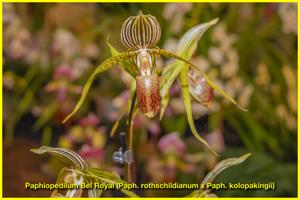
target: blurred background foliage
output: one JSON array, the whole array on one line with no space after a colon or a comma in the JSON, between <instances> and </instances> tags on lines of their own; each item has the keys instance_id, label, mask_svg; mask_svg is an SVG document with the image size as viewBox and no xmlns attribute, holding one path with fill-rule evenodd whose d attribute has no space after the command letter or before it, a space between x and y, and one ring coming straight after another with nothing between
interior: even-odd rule
<instances>
[{"instance_id":1,"label":"blurred background foliage","mask_svg":"<svg viewBox=\"0 0 300 200\"><path fill-rule=\"evenodd\" d=\"M220 153L222 158L237 156L250 151L253 155L244 163L226 171L218 178L216 182L265 182L274 181L277 187L275 191L256 190L252 191L230 190L216 191L217 196L296 196L297 192L297 46L297 4L267 3L250 4L222 3L181 4L169 3L152 4L148 3L133 4L117 3L90 4L50 3L3 3L3 73L4 181L4 196L33 195L30 191L16 192L24 189L23 184L7 184L13 181L19 182L38 173L53 179L59 168L55 160L38 165L32 166L32 174L22 172L22 164L12 172L11 164L27 162L23 154L14 152L28 151L31 145L49 145L69 148L76 151L92 166L122 174L123 169L112 162L112 154L119 146L118 137L110 138L109 131L129 99L131 77L118 67L98 76L81 111L68 124L62 124L61 120L70 112L80 96L81 88L94 68L111 54L106 43L108 35L110 43L120 51L126 51L120 40L120 31L123 21L141 10L146 14L150 13L158 19L162 28L162 37L158 46L174 52L179 38L191 27L218 17L219 22L205 33L191 62L205 70L212 79L242 105L247 108L249 112L243 112L216 94L215 103L208 109L203 107L195 101L192 105L197 128L213 148ZM135 139L136 179L139 183L151 181L158 182L200 183L204 176L219 160L203 148L191 135L187 122L179 85L176 81L171 89L171 100L163 120L156 119L150 120L138 114L135 121ZM182 196L189 191L143 191L143 196ZM160 67L166 66L170 61L161 59L157 61ZM125 120L121 120L119 132L125 129Z\"/></svg>"}]
</instances>

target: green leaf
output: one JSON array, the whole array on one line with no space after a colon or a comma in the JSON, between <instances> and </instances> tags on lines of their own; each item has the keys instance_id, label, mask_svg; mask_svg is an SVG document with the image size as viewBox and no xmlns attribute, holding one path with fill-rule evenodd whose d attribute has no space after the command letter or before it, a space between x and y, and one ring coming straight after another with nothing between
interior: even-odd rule
<instances>
[{"instance_id":1,"label":"green leaf","mask_svg":"<svg viewBox=\"0 0 300 200\"><path fill-rule=\"evenodd\" d=\"M197 140L204 144L211 150L214 155L219 156L209 145L205 140L201 137L196 129L193 118L192 113L192 109L190 96L188 82L187 77L187 73L188 67L186 64L181 72L180 77L182 92L183 98L187 116L188 122L193 135L195 136Z\"/></svg>"},{"instance_id":2,"label":"green leaf","mask_svg":"<svg viewBox=\"0 0 300 200\"><path fill-rule=\"evenodd\" d=\"M205 184L209 182L213 182L218 175L223 171L228 168L232 166L237 165L245 161L251 154L252 153L248 153L244 155L236 158L229 158L222 161L217 164L212 171L207 174L205 178L202 182L201 184Z\"/></svg>"},{"instance_id":3,"label":"green leaf","mask_svg":"<svg viewBox=\"0 0 300 200\"><path fill-rule=\"evenodd\" d=\"M161 121L165 112L170 99L170 95L168 94L161 99L161 106L160 115L160 119Z\"/></svg>"},{"instance_id":4,"label":"green leaf","mask_svg":"<svg viewBox=\"0 0 300 200\"><path fill-rule=\"evenodd\" d=\"M88 169L88 165L87 164L78 154L73 151L63 148L54 148L46 146L43 146L37 149L31 149L31 151L35 153L40 154L48 153L54 156L63 164L68 167L77 169L82 170L86 170Z\"/></svg>"},{"instance_id":5,"label":"green leaf","mask_svg":"<svg viewBox=\"0 0 300 200\"><path fill-rule=\"evenodd\" d=\"M217 23L218 19L219 18L216 18L208 22L200 24L192 28L183 35L178 44L176 54L181 57L187 60L189 60L190 59L197 48L198 43L202 36L208 29L208 28ZM162 73L162 77L166 78L166 82L162 85L161 86L161 92L162 102L164 102L164 104L162 104L161 110L161 114L160 118L162 118L167 105L168 105L169 100L168 96L170 88L172 85L174 81L179 74L183 67L183 63L179 61L175 61L164 69Z\"/></svg>"},{"instance_id":6,"label":"green leaf","mask_svg":"<svg viewBox=\"0 0 300 200\"><path fill-rule=\"evenodd\" d=\"M98 67L95 70L91 75L85 84L80 98L72 112L63 120L63 124L64 123L78 111L83 103L91 86L96 75L107 70L115 64L131 59L131 58L136 56L137 52L138 51L134 51L132 52L127 52L118 54L111 57L107 59Z\"/></svg>"},{"instance_id":7,"label":"green leaf","mask_svg":"<svg viewBox=\"0 0 300 200\"><path fill-rule=\"evenodd\" d=\"M138 195L128 190L122 188L121 191L121 192L130 197L135 198L140 197Z\"/></svg>"},{"instance_id":8,"label":"green leaf","mask_svg":"<svg viewBox=\"0 0 300 200\"><path fill-rule=\"evenodd\" d=\"M212 171L208 173L204 179L201 184L204 185L205 185L209 182L213 182L218 175L226 169L232 166L237 165L245 161L251 154L252 153L248 153L244 155L236 158L229 158L222 161L217 164ZM210 193L210 190L205 190L199 189L201 190L197 190L188 195L187 197L202 197Z\"/></svg>"},{"instance_id":9,"label":"green leaf","mask_svg":"<svg viewBox=\"0 0 300 200\"><path fill-rule=\"evenodd\" d=\"M204 33L213 25L215 25L218 21L220 19L216 18L208 22L200 24L192 28L187 32L184 35L180 40L178 45L176 53L179 55L183 55L183 57L191 57L197 47L197 43L201 38Z\"/></svg>"}]
</instances>

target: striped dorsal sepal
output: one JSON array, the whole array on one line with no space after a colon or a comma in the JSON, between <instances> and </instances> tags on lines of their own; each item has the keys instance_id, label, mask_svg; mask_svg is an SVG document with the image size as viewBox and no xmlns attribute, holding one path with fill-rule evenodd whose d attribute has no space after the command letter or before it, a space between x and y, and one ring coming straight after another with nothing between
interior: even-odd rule
<instances>
[{"instance_id":1,"label":"striped dorsal sepal","mask_svg":"<svg viewBox=\"0 0 300 200\"><path fill-rule=\"evenodd\" d=\"M149 14L145 15L140 11L138 15L136 16L132 16L130 17L123 23L121 31L121 40L124 45L129 48L135 49L151 48L155 46L158 42L160 39L161 34L161 30L159 22L157 21L155 17Z\"/></svg>"}]
</instances>

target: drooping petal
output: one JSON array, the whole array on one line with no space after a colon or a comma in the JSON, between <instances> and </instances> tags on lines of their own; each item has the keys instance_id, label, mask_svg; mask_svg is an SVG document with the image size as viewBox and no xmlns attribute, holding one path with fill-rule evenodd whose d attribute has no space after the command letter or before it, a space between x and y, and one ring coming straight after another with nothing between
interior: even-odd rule
<instances>
[{"instance_id":1,"label":"drooping petal","mask_svg":"<svg viewBox=\"0 0 300 200\"><path fill-rule=\"evenodd\" d=\"M129 60L131 58L136 56L138 52L134 51L132 52L126 52L118 54L107 59L98 67L96 68L89 78L85 84L80 98L72 112L63 120L63 124L64 123L76 113L80 108L84 101L91 86L96 75L102 72L107 70L115 64L119 63L123 61Z\"/></svg>"}]
</instances>

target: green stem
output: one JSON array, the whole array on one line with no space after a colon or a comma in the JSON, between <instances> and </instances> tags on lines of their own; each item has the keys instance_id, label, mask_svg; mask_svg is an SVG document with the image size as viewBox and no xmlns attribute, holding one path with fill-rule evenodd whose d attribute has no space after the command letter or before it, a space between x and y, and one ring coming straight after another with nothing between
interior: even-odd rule
<instances>
[{"instance_id":1,"label":"green stem","mask_svg":"<svg viewBox=\"0 0 300 200\"><path fill-rule=\"evenodd\" d=\"M136 91L133 95L132 100L130 106L130 108L127 123L127 140L128 150L129 150L133 152L133 134L132 136L133 130L133 123L132 123L135 113L134 109L136 101ZM130 183L134 181L132 176L133 168L132 163L127 163L125 166L125 176L128 182Z\"/></svg>"}]
</instances>

